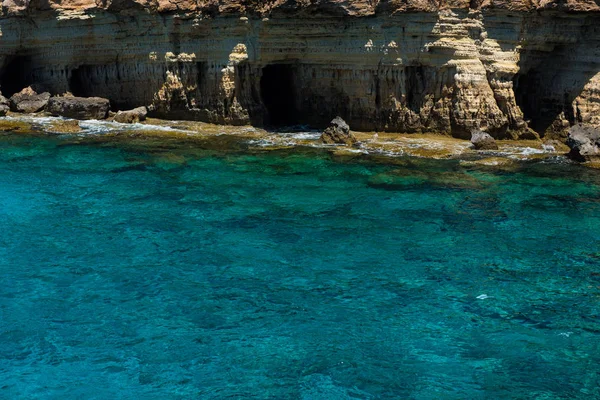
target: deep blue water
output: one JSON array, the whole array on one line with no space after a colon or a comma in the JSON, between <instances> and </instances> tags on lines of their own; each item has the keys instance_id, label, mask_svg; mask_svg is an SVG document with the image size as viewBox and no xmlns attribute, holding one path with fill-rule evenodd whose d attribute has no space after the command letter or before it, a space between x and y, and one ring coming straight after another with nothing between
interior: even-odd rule
<instances>
[{"instance_id":1,"label":"deep blue water","mask_svg":"<svg viewBox=\"0 0 600 400\"><path fill-rule=\"evenodd\" d=\"M600 398L600 171L556 163L526 162L511 170L468 166L459 162L399 158L393 163L362 156L340 160L321 150L217 151L214 145L149 141L73 143L60 138L9 136L0 139L0 399L545 399Z\"/></svg>"}]
</instances>

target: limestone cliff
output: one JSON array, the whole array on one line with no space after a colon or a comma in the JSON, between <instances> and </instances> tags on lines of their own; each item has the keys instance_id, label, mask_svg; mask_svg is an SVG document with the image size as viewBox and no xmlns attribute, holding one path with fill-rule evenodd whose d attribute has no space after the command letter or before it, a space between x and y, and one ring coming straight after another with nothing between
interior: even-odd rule
<instances>
[{"instance_id":1,"label":"limestone cliff","mask_svg":"<svg viewBox=\"0 0 600 400\"><path fill-rule=\"evenodd\" d=\"M237 124L302 124L323 125L338 114L354 129L406 132L438 132L466 138L472 129L483 129L497 138L551 134L559 135L576 122L600 127L600 5L594 0L436 0L101 0L3 0L0 21L0 89L7 96L34 82L54 94L70 92L76 95L107 97L117 109L147 105L154 116Z\"/></svg>"}]
</instances>

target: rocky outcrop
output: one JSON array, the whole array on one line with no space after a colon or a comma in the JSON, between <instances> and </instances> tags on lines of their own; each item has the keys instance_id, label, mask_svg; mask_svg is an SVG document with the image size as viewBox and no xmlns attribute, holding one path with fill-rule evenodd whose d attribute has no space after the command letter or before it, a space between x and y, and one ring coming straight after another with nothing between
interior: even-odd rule
<instances>
[{"instance_id":1,"label":"rocky outcrop","mask_svg":"<svg viewBox=\"0 0 600 400\"><path fill-rule=\"evenodd\" d=\"M474 149L479 150L498 150L498 146L494 138L487 133L480 131L473 131L471 137L471 142L473 145Z\"/></svg>"},{"instance_id":2,"label":"rocky outcrop","mask_svg":"<svg viewBox=\"0 0 600 400\"><path fill-rule=\"evenodd\" d=\"M339 144L351 146L358 142L356 138L350 131L348 124L340 117L335 117L330 123L329 127L326 128L322 134L320 140L325 144Z\"/></svg>"},{"instance_id":3,"label":"rocky outcrop","mask_svg":"<svg viewBox=\"0 0 600 400\"><path fill-rule=\"evenodd\" d=\"M38 94L35 90L30 87L28 87L10 97L9 104L12 111L24 113L33 113L41 111L45 108L50 98L50 93L46 92L40 93Z\"/></svg>"},{"instance_id":4,"label":"rocky outcrop","mask_svg":"<svg viewBox=\"0 0 600 400\"><path fill-rule=\"evenodd\" d=\"M320 0L216 1L162 0L3 0L0 22L0 85L4 95L10 95L33 83L43 84L53 95L71 91L75 96L108 98L116 108L129 109L139 105L147 105L150 116L201 120L214 123L278 125L308 124L325 127L333 114L343 117L354 129L400 132L436 132L468 139L472 130L481 128L496 138L514 138L531 135L530 127L542 136L565 137L569 127L577 123L600 127L600 23L600 8L594 0L545 1L383 0Z\"/></svg>"},{"instance_id":5,"label":"rocky outcrop","mask_svg":"<svg viewBox=\"0 0 600 400\"><path fill-rule=\"evenodd\" d=\"M114 122L125 123L138 123L145 120L147 116L147 111L146 107L138 107L132 110L124 111L119 111L114 117Z\"/></svg>"},{"instance_id":6,"label":"rocky outcrop","mask_svg":"<svg viewBox=\"0 0 600 400\"><path fill-rule=\"evenodd\" d=\"M571 150L568 155L573 159L579 161L592 161L600 159L600 130L592 127L576 125L570 128L566 143Z\"/></svg>"},{"instance_id":7,"label":"rocky outcrop","mask_svg":"<svg viewBox=\"0 0 600 400\"><path fill-rule=\"evenodd\" d=\"M59 116L81 120L98 119L103 119L107 116L110 106L109 100L97 97L84 98L78 97L54 97L49 100L47 107L48 112L55 116Z\"/></svg>"},{"instance_id":8,"label":"rocky outcrop","mask_svg":"<svg viewBox=\"0 0 600 400\"><path fill-rule=\"evenodd\" d=\"M10 109L9 104L9 100L7 99L0 93L0 117L5 116L8 112Z\"/></svg>"}]
</instances>

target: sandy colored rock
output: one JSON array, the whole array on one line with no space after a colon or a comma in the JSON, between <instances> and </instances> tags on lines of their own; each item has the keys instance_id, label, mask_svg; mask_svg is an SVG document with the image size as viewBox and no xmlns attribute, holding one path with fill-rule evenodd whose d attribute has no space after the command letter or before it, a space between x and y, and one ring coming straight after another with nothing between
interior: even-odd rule
<instances>
[{"instance_id":1,"label":"sandy colored rock","mask_svg":"<svg viewBox=\"0 0 600 400\"><path fill-rule=\"evenodd\" d=\"M491 137L488 133L480 131L474 131L471 135L471 142L476 150L498 150L498 146L496 142L493 137Z\"/></svg>"},{"instance_id":2,"label":"sandy colored rock","mask_svg":"<svg viewBox=\"0 0 600 400\"><path fill-rule=\"evenodd\" d=\"M335 117L330 123L329 127L325 129L321 136L321 141L325 144L340 144L350 146L354 145L358 142L356 138L350 131L348 124L340 117Z\"/></svg>"},{"instance_id":3,"label":"sandy colored rock","mask_svg":"<svg viewBox=\"0 0 600 400\"><path fill-rule=\"evenodd\" d=\"M147 115L147 111L146 107L138 107L131 110L123 111L119 111L114 117L114 122L125 123L138 123L145 120Z\"/></svg>"},{"instance_id":4,"label":"sandy colored rock","mask_svg":"<svg viewBox=\"0 0 600 400\"><path fill-rule=\"evenodd\" d=\"M0 117L4 116L10 111L9 100L7 99L0 93Z\"/></svg>"}]
</instances>

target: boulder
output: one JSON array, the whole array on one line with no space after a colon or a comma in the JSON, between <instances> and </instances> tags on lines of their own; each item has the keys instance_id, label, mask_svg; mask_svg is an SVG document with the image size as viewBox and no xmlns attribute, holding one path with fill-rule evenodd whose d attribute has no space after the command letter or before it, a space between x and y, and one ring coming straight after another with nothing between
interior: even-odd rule
<instances>
[{"instance_id":1,"label":"boulder","mask_svg":"<svg viewBox=\"0 0 600 400\"><path fill-rule=\"evenodd\" d=\"M20 92L13 95L9 101L11 110L16 112L27 113L33 113L41 111L45 108L50 98L50 93L46 92L39 94L31 87L27 87Z\"/></svg>"},{"instance_id":2,"label":"boulder","mask_svg":"<svg viewBox=\"0 0 600 400\"><path fill-rule=\"evenodd\" d=\"M124 111L119 111L114 117L114 122L127 123L137 123L146 119L147 113L147 107L138 107L132 110Z\"/></svg>"},{"instance_id":3,"label":"boulder","mask_svg":"<svg viewBox=\"0 0 600 400\"><path fill-rule=\"evenodd\" d=\"M569 157L577 161L585 161L598 160L600 157L600 129L589 126L575 125L569 129L566 144L570 148Z\"/></svg>"},{"instance_id":4,"label":"boulder","mask_svg":"<svg viewBox=\"0 0 600 400\"><path fill-rule=\"evenodd\" d=\"M7 99L0 93L0 117L5 116L8 112L10 108L9 105L9 100Z\"/></svg>"},{"instance_id":5,"label":"boulder","mask_svg":"<svg viewBox=\"0 0 600 400\"><path fill-rule=\"evenodd\" d=\"M473 131L471 134L471 142L476 150L498 150L498 146L494 138L487 133L480 131Z\"/></svg>"},{"instance_id":6,"label":"boulder","mask_svg":"<svg viewBox=\"0 0 600 400\"><path fill-rule=\"evenodd\" d=\"M81 97L53 97L48 101L47 109L52 115L81 120L98 119L105 119L109 111L110 103L108 99L96 97L83 98Z\"/></svg>"},{"instance_id":7,"label":"boulder","mask_svg":"<svg viewBox=\"0 0 600 400\"><path fill-rule=\"evenodd\" d=\"M350 131L348 124L340 117L336 117L331 121L329 126L322 134L320 139L323 143L328 144L334 144L353 145L358 142L356 138Z\"/></svg>"}]
</instances>

